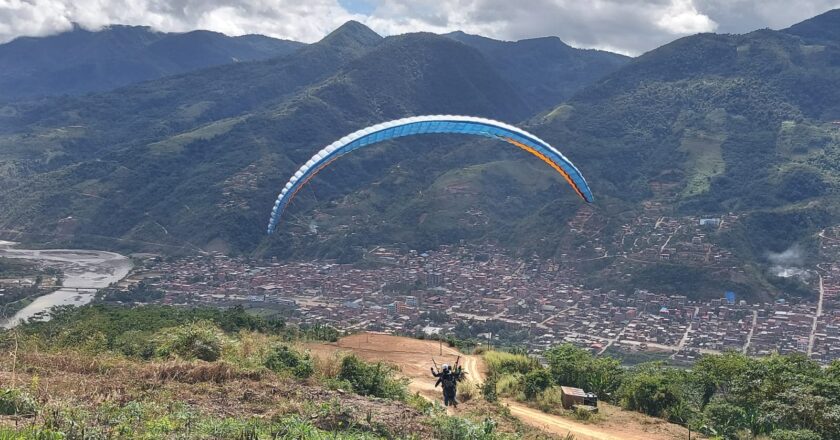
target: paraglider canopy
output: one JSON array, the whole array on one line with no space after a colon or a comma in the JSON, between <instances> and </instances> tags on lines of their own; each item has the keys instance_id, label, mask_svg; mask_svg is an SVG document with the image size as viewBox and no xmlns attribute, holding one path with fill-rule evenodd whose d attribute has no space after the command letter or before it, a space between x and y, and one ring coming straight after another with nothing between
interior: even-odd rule
<instances>
[{"instance_id":1,"label":"paraglider canopy","mask_svg":"<svg viewBox=\"0 0 840 440\"><path fill-rule=\"evenodd\" d=\"M553 147L536 136L518 128L501 122L488 119L468 116L440 115L430 115L405 118L374 125L355 132L336 141L321 150L295 172L278 196L272 211L267 231L270 235L274 231L283 212L299 190L320 171L341 156L363 147L394 138L429 133L448 133L474 135L500 139L530 153L546 163L559 173L582 199L589 203L594 201L590 188L580 172L566 157Z\"/></svg>"}]
</instances>

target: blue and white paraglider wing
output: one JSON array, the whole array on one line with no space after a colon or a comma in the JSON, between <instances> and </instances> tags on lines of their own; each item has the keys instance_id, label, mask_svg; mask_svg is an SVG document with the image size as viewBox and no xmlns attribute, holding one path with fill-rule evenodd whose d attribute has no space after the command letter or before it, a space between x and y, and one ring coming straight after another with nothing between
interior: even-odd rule
<instances>
[{"instance_id":1,"label":"blue and white paraglider wing","mask_svg":"<svg viewBox=\"0 0 840 440\"><path fill-rule=\"evenodd\" d=\"M319 172L338 158L360 148L390 139L421 134L441 133L465 134L500 139L532 154L546 163L559 173L582 199L589 203L594 202L591 190L579 170L562 154L556 149L536 136L518 128L498 121L470 116L433 115L404 118L374 125L352 133L325 147L317 153L296 171L279 194L273 207L267 231L270 235L274 231L283 212L299 190Z\"/></svg>"}]
</instances>

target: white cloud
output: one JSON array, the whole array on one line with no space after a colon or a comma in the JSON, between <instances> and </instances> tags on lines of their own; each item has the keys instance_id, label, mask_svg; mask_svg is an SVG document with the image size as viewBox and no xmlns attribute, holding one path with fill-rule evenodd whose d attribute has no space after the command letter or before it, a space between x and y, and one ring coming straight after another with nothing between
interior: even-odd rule
<instances>
[{"instance_id":1,"label":"white cloud","mask_svg":"<svg viewBox=\"0 0 840 440\"><path fill-rule=\"evenodd\" d=\"M711 31L741 33L764 27L782 28L835 7L840 7L840 0L608 0L365 0L367 16L349 12L336 0L0 0L0 43L21 35L45 35L69 29L74 21L89 29L97 29L109 24L147 25L162 31L185 31L202 28L234 35L256 33L308 42L316 41L349 19L363 22L384 35L421 31L446 32L456 30L509 40L554 35L575 46L606 49L631 54L641 53L685 35Z\"/></svg>"},{"instance_id":2,"label":"white cloud","mask_svg":"<svg viewBox=\"0 0 840 440\"><path fill-rule=\"evenodd\" d=\"M820 14L834 8L840 8L840 0L807 0L803 1L775 0L693 0L696 8L714 19L719 24L718 31L729 33L743 33L762 28L780 29Z\"/></svg>"},{"instance_id":3,"label":"white cloud","mask_svg":"<svg viewBox=\"0 0 840 440\"><path fill-rule=\"evenodd\" d=\"M502 0L380 0L380 4L365 22L378 31L388 34L406 32L419 29L440 32L458 30L503 39L519 39L554 35L575 46L606 49L634 54L661 45L683 35L714 30L716 25L713 20L696 9L691 0L591 0L586 2L574 0L533 0L516 2Z\"/></svg>"},{"instance_id":4,"label":"white cloud","mask_svg":"<svg viewBox=\"0 0 840 440\"><path fill-rule=\"evenodd\" d=\"M198 29L208 29L234 35L256 33L308 42L316 41L346 21L353 19L362 20L363 16L349 13L338 4L336 0L93 0L0 0L0 43L22 35L35 36L47 35L69 30L74 22L88 29L98 29L110 24L145 25L163 31L180 32Z\"/></svg>"},{"instance_id":5,"label":"white cloud","mask_svg":"<svg viewBox=\"0 0 840 440\"><path fill-rule=\"evenodd\" d=\"M718 25L707 16L699 12L694 6L691 0L676 0L663 11L663 13L656 23L658 26L672 34L690 34L714 31Z\"/></svg>"}]
</instances>

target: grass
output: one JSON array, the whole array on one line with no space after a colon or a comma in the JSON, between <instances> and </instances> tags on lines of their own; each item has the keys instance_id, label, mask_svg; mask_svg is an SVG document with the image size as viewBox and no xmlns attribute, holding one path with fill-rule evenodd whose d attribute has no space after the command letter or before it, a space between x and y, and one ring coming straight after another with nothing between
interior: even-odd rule
<instances>
[{"instance_id":1,"label":"grass","mask_svg":"<svg viewBox=\"0 0 840 440\"><path fill-rule=\"evenodd\" d=\"M566 104L561 104L555 108L544 117L542 121L550 122L556 119L563 121L568 120L574 110L573 106Z\"/></svg>"},{"instance_id":2,"label":"grass","mask_svg":"<svg viewBox=\"0 0 840 440\"><path fill-rule=\"evenodd\" d=\"M522 378L523 380L523 375L519 373L509 373L500 375L496 384L496 392L499 396L514 397L521 401L524 396L523 391L524 393Z\"/></svg>"},{"instance_id":3,"label":"grass","mask_svg":"<svg viewBox=\"0 0 840 440\"><path fill-rule=\"evenodd\" d=\"M302 380L291 375L277 374L266 368L255 370L247 363L238 364L236 360L250 355L258 358L269 349L258 347L260 339L246 336L247 344L239 343L228 349L227 358L212 362L176 359L143 361L104 352L92 357L88 353L63 350L49 353L21 350L16 368L17 384L31 384L24 388L0 390L0 426L4 425L3 414L25 417L20 430L0 429L0 438L30 439L49 438L59 432L64 439L101 438L189 438L244 439L280 438L287 439L373 439L403 437L412 432L425 432L427 414L413 409L411 405L394 400L369 398L323 388L318 380ZM11 362L4 358L0 363L0 382L9 383ZM325 369L317 372L319 378L335 375L334 363L325 363Z\"/></svg>"},{"instance_id":4,"label":"grass","mask_svg":"<svg viewBox=\"0 0 840 440\"><path fill-rule=\"evenodd\" d=\"M276 334L245 330L225 332L211 321L204 320L151 332L132 330L141 327L136 321L123 329L126 334L151 344L151 358L123 354L119 346L109 350L101 333L91 329L78 333L57 329L63 337L41 341L24 333L16 361L0 356L0 383L13 384L14 388L0 389L0 426L8 426L13 416L18 429L0 428L0 438L29 439L51 438L76 439L120 438L305 439L364 439L429 437L435 410L420 408L391 369L354 358L349 365L347 357L313 358L285 332ZM7 340L0 340L3 352L9 349ZM200 359L210 352L209 361ZM78 341L67 345L68 338Z\"/></svg>"},{"instance_id":5,"label":"grass","mask_svg":"<svg viewBox=\"0 0 840 440\"><path fill-rule=\"evenodd\" d=\"M287 329L246 330L244 323L223 331L232 322L225 320L198 319L176 326L154 313L156 309L140 308L126 320L115 319L127 311L104 308L79 327L79 320L55 319L47 326L20 326L20 346L15 360L0 356L0 382L9 389L0 389L0 439L200 438L213 439L353 439L410 438L543 439L536 431L519 426L504 408L482 400L474 383L460 383L461 402L469 402L458 417L448 417L440 404L407 392L406 384L388 365L366 363L354 356L310 357L301 340L293 338ZM148 346L147 357L122 350L121 340L139 340ZM0 351L12 351L8 332L0 332ZM197 354L212 353L211 361L202 360ZM38 331L51 336L37 339Z\"/></svg>"},{"instance_id":6,"label":"grass","mask_svg":"<svg viewBox=\"0 0 840 440\"><path fill-rule=\"evenodd\" d=\"M228 132L236 125L246 119L245 117L236 117L216 121L193 130L173 136L167 139L149 144L149 149L153 154L176 153L180 153L186 145L197 140L208 140Z\"/></svg>"},{"instance_id":7,"label":"grass","mask_svg":"<svg viewBox=\"0 0 840 440\"><path fill-rule=\"evenodd\" d=\"M463 440L467 439L474 440L490 440L516 438L505 434L496 432L496 424L490 419L485 419L483 422L477 423L464 419L455 417L441 417L437 420L436 429L436 438L443 440Z\"/></svg>"},{"instance_id":8,"label":"grass","mask_svg":"<svg viewBox=\"0 0 840 440\"><path fill-rule=\"evenodd\" d=\"M460 402L467 402L479 396L480 392L477 385L473 381L467 380L458 383L457 388L457 397Z\"/></svg>"},{"instance_id":9,"label":"grass","mask_svg":"<svg viewBox=\"0 0 840 440\"><path fill-rule=\"evenodd\" d=\"M163 363L154 363L144 370L142 378L154 383L172 381L189 384L208 382L225 383L237 380L261 380L266 374L262 371L249 371L240 369L225 361L215 362L210 363L198 361L187 362L181 361L172 361Z\"/></svg>"},{"instance_id":10,"label":"grass","mask_svg":"<svg viewBox=\"0 0 840 440\"><path fill-rule=\"evenodd\" d=\"M0 427L0 439L18 439L22 440L122 438L130 439L172 438L225 439L285 439L318 440L327 438L353 440L381 439L385 437L361 426L351 426L346 429L324 429L318 426L315 421L295 415L266 419L255 417L242 418L213 416L201 413L193 407L179 403L171 404L137 401L131 401L123 405L103 405L94 412L66 408L54 409L50 414L46 423L49 427L29 427L18 430ZM331 414L322 414L324 418Z\"/></svg>"},{"instance_id":11,"label":"grass","mask_svg":"<svg viewBox=\"0 0 840 440\"><path fill-rule=\"evenodd\" d=\"M484 353L484 359L490 371L502 374L509 373L518 373L525 374L539 367L539 362L534 358L521 354L515 354L499 351L488 351Z\"/></svg>"},{"instance_id":12,"label":"grass","mask_svg":"<svg viewBox=\"0 0 840 440\"><path fill-rule=\"evenodd\" d=\"M682 195L686 198L708 192L712 178L725 172L725 163L722 156L721 144L726 140L725 135L696 132L683 137L679 150L688 154L685 166L687 177L687 183Z\"/></svg>"}]
</instances>

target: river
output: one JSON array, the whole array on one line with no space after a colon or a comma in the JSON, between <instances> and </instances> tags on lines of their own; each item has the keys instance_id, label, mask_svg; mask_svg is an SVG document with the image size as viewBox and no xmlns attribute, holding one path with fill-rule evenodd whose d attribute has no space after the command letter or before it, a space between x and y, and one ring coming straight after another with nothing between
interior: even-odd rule
<instances>
[{"instance_id":1,"label":"river","mask_svg":"<svg viewBox=\"0 0 840 440\"><path fill-rule=\"evenodd\" d=\"M26 320L50 309L55 306L66 305L84 305L93 300L96 290L123 279L132 268L131 260L125 256L111 252L92 250L52 249L36 250L18 249L13 242L0 241L0 257L24 259L37 261L45 265L58 268L63 271L63 287L51 293L37 298L30 304L5 321L0 318L0 327L10 328L16 325L22 320Z\"/></svg>"}]
</instances>

